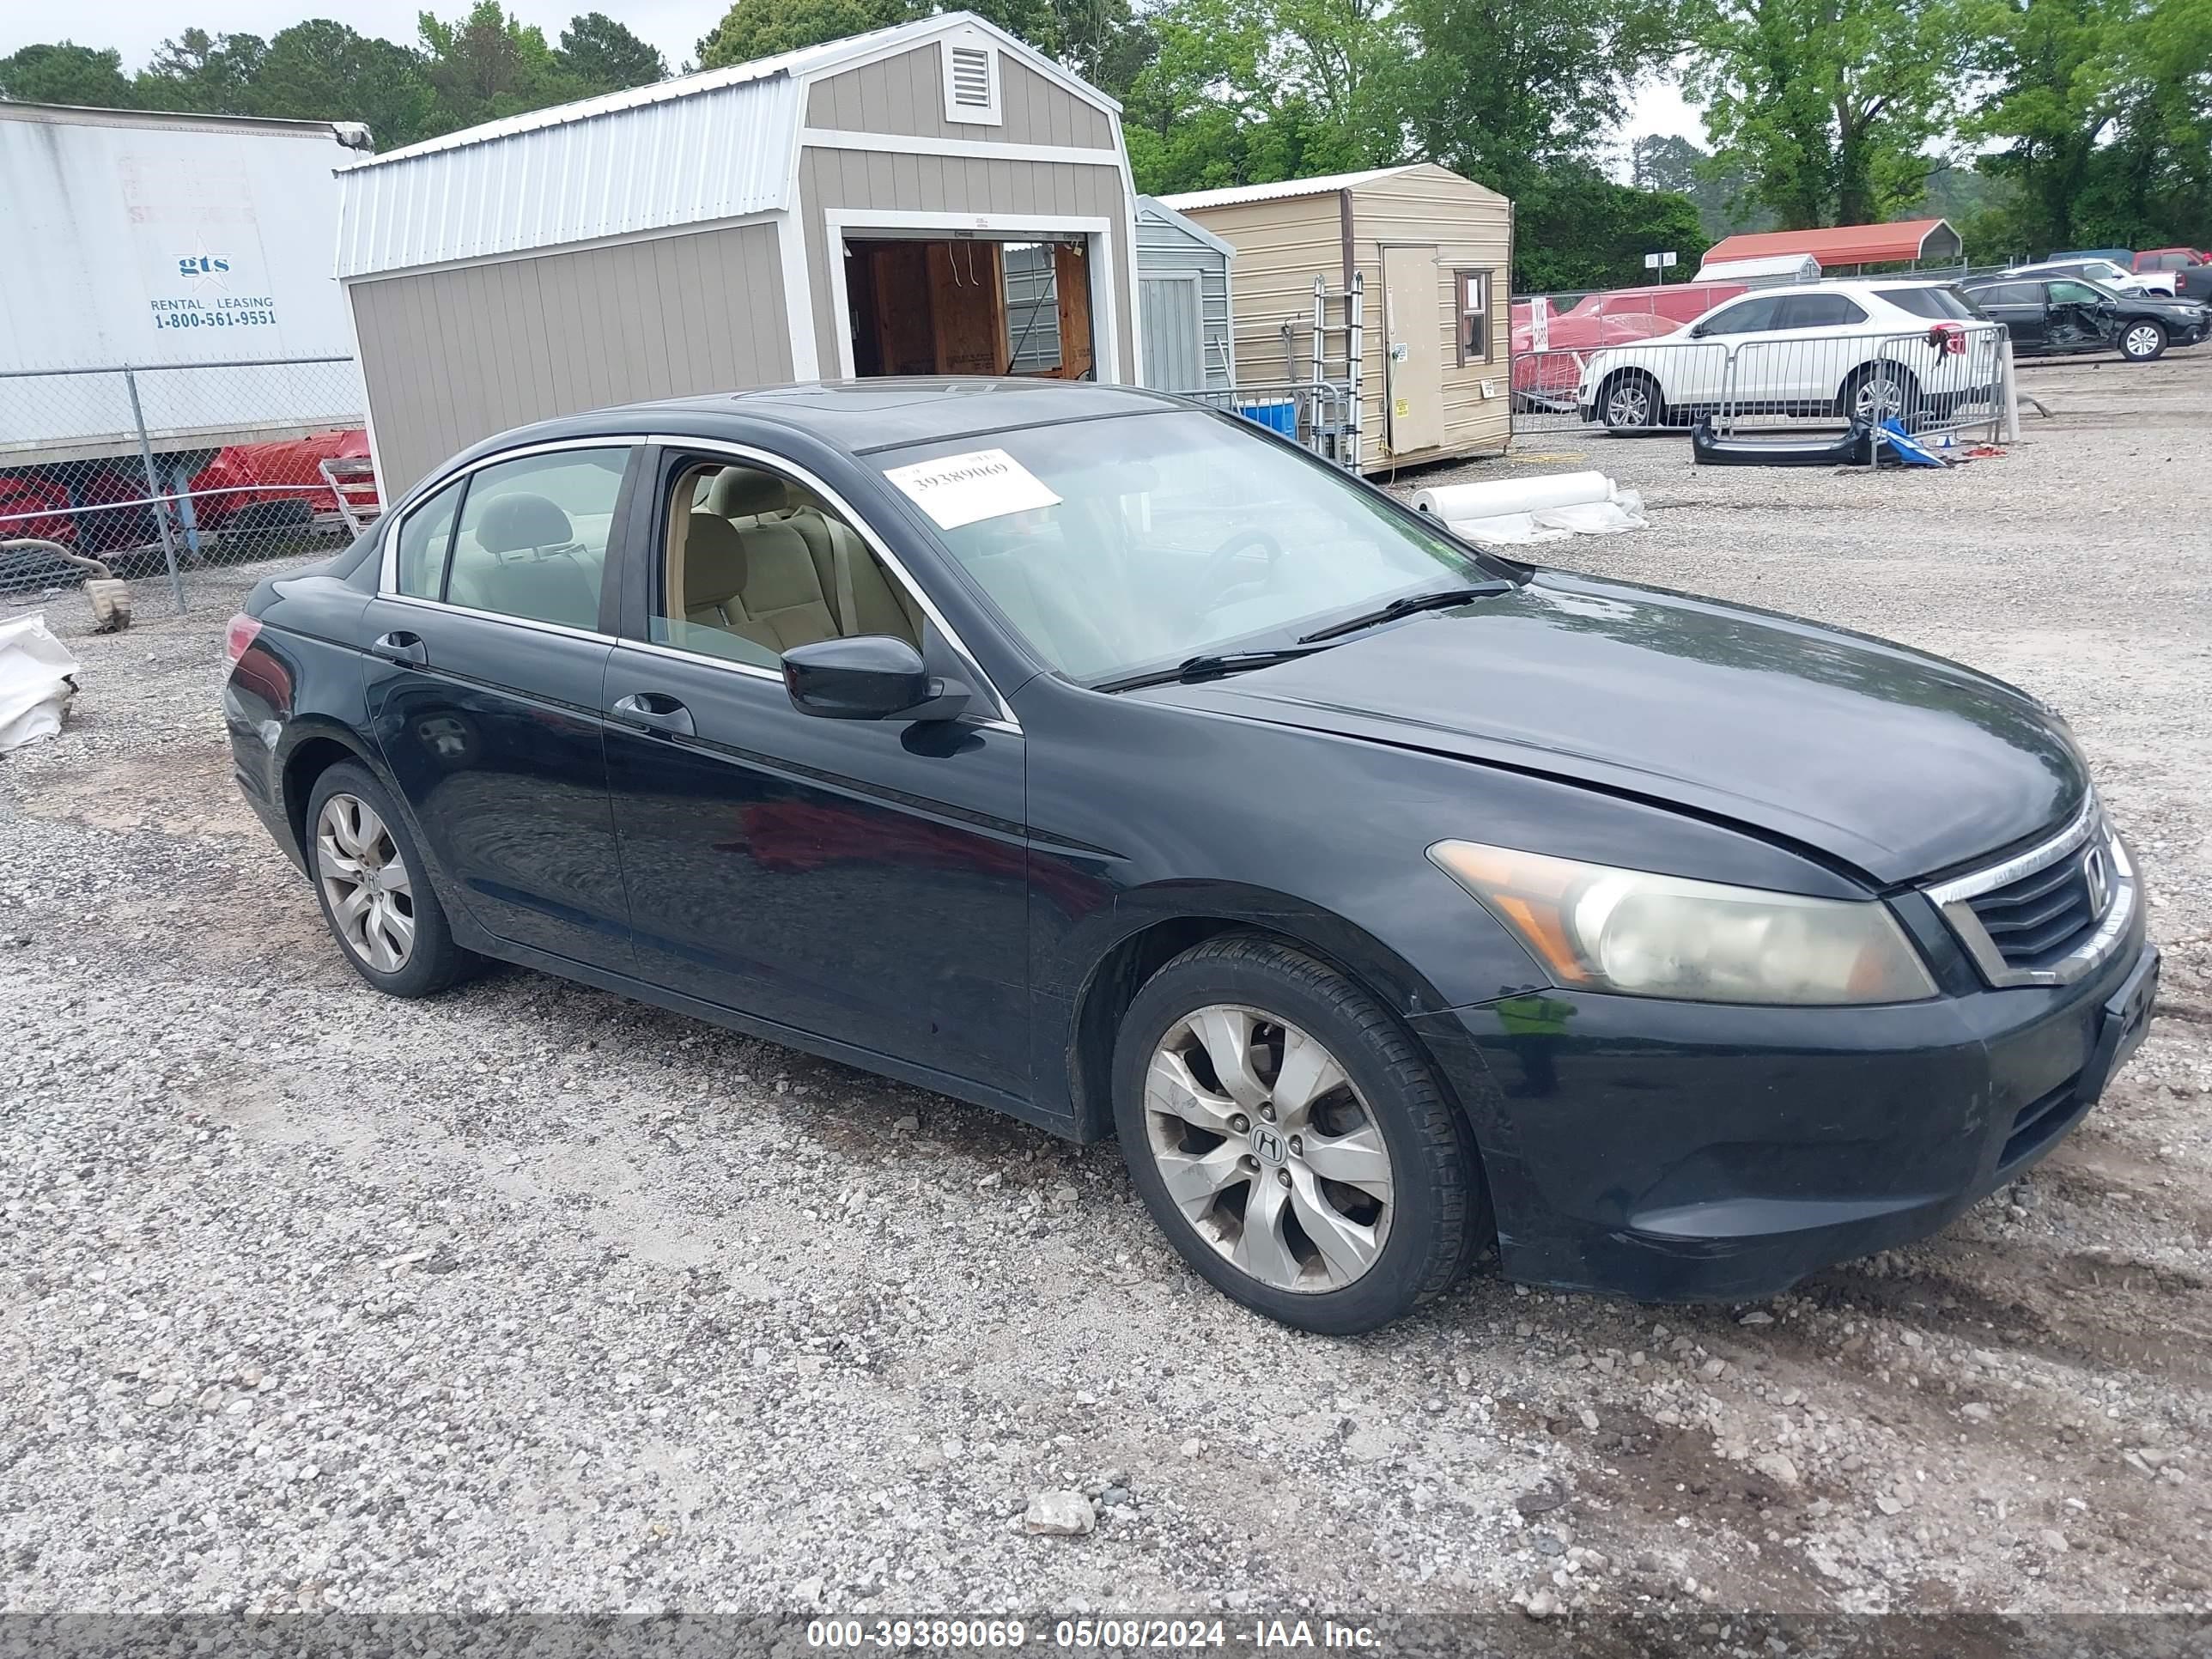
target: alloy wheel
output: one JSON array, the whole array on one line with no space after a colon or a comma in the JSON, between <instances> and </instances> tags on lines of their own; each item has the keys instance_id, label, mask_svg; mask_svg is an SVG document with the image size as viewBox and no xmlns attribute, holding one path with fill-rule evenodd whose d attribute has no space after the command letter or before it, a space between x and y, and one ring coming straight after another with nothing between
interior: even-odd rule
<instances>
[{"instance_id":1,"label":"alloy wheel","mask_svg":"<svg viewBox=\"0 0 2212 1659\"><path fill-rule=\"evenodd\" d=\"M395 973L406 965L414 948L416 925L411 876L392 832L374 807L356 796L336 793L325 801L318 817L314 851L316 872L339 938L358 958L381 973Z\"/></svg>"},{"instance_id":2,"label":"alloy wheel","mask_svg":"<svg viewBox=\"0 0 2212 1659\"><path fill-rule=\"evenodd\" d=\"M2154 325L2143 324L2129 330L2124 338L2124 352L2133 358L2147 358L2156 355L2163 338L2161 332Z\"/></svg>"},{"instance_id":3,"label":"alloy wheel","mask_svg":"<svg viewBox=\"0 0 2212 1659\"><path fill-rule=\"evenodd\" d=\"M1633 379L1618 383L1608 393L1604 411L1606 424L1613 427L1643 427L1652 423L1653 394L1649 382Z\"/></svg>"},{"instance_id":4,"label":"alloy wheel","mask_svg":"<svg viewBox=\"0 0 2212 1659\"><path fill-rule=\"evenodd\" d=\"M1886 374L1872 374L1860 383L1854 396L1854 412L1861 417L1871 421L1878 421L1901 414L1905 400L1904 387L1898 380Z\"/></svg>"},{"instance_id":5,"label":"alloy wheel","mask_svg":"<svg viewBox=\"0 0 2212 1659\"><path fill-rule=\"evenodd\" d=\"M1274 1289L1310 1293L1338 1291L1362 1277L1381 1255L1394 1216L1392 1160L1377 1121L1338 1060L1316 1038L1278 1017L1249 1006L1212 1004L1178 1019L1158 1044L1147 1070L1144 1107L1147 1148L1173 1203L1200 1238L1243 1273Z\"/></svg>"}]
</instances>

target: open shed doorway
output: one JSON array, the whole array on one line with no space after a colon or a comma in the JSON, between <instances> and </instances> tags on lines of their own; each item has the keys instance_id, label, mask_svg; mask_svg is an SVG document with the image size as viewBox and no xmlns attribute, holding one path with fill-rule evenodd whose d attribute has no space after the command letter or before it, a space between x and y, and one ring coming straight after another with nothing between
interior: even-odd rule
<instances>
[{"instance_id":1,"label":"open shed doorway","mask_svg":"<svg viewBox=\"0 0 2212 1659\"><path fill-rule=\"evenodd\" d=\"M1024 375L1046 379L1095 380L1097 376L1089 238L1077 234L1016 239L966 235L944 239L895 236L848 237L843 246L845 285L854 374L857 375Z\"/></svg>"}]
</instances>

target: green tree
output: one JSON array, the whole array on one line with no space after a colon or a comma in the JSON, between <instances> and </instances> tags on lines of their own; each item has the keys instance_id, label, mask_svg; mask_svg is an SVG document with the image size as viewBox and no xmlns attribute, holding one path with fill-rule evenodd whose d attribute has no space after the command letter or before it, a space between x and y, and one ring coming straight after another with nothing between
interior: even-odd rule
<instances>
[{"instance_id":1,"label":"green tree","mask_svg":"<svg viewBox=\"0 0 2212 1659\"><path fill-rule=\"evenodd\" d=\"M1600 137L1623 117L1636 76L1663 58L1673 34L1668 6L1648 0L1405 0L1400 14L1408 27L1413 53L1408 115L1421 154L1516 198L1530 188L1538 173L1563 161L1591 160Z\"/></svg>"},{"instance_id":2,"label":"green tree","mask_svg":"<svg viewBox=\"0 0 2212 1659\"><path fill-rule=\"evenodd\" d=\"M1998 147L1980 166L2017 191L1997 221L2018 244L2042 251L2083 244L2136 246L2198 240L2212 213L2212 0L1972 0L1973 63L1990 90L1964 125L1967 137Z\"/></svg>"},{"instance_id":3,"label":"green tree","mask_svg":"<svg viewBox=\"0 0 2212 1659\"><path fill-rule=\"evenodd\" d=\"M367 125L380 149L395 149L452 129L440 123L436 99L416 53L385 40L364 36L337 21L318 18L294 25L271 37L252 88L252 112L279 118L356 121Z\"/></svg>"},{"instance_id":4,"label":"green tree","mask_svg":"<svg viewBox=\"0 0 2212 1659\"><path fill-rule=\"evenodd\" d=\"M1685 89L1701 105L1717 157L1744 169L1754 197L1790 228L1876 222L1919 198L1932 166L1927 147L1948 131L1964 74L1966 39L1957 0L1694 0L1686 20L1692 58Z\"/></svg>"},{"instance_id":5,"label":"green tree","mask_svg":"<svg viewBox=\"0 0 2212 1659\"><path fill-rule=\"evenodd\" d=\"M161 45L149 66L135 78L136 101L148 108L220 113L248 113L253 111L253 85L268 47L259 37L249 34L212 35L202 29L190 27Z\"/></svg>"},{"instance_id":6,"label":"green tree","mask_svg":"<svg viewBox=\"0 0 2212 1659\"><path fill-rule=\"evenodd\" d=\"M1646 252L1673 251L1692 272L1712 239L1702 228L1696 203L1684 192L1640 189L1615 183L1587 162L1560 162L1531 177L1516 202L1514 287L1524 294L1639 285L1654 279L1643 264Z\"/></svg>"},{"instance_id":7,"label":"green tree","mask_svg":"<svg viewBox=\"0 0 2212 1659\"><path fill-rule=\"evenodd\" d=\"M1773 215L1753 200L1750 182L1740 167L1709 155L1690 141L1675 135L1646 135L1631 145L1631 183L1638 189L1675 192L1688 196L1697 207L1700 227L1710 241L1731 234L1773 228Z\"/></svg>"},{"instance_id":8,"label":"green tree","mask_svg":"<svg viewBox=\"0 0 2212 1659\"><path fill-rule=\"evenodd\" d=\"M562 69L596 94L652 84L668 76L669 70L663 54L619 21L597 11L575 15L562 34L555 56Z\"/></svg>"},{"instance_id":9,"label":"green tree","mask_svg":"<svg viewBox=\"0 0 2212 1659\"><path fill-rule=\"evenodd\" d=\"M910 21L926 11L915 0L737 0L718 25L698 42L699 66L709 69L739 64Z\"/></svg>"},{"instance_id":10,"label":"green tree","mask_svg":"<svg viewBox=\"0 0 2212 1659\"><path fill-rule=\"evenodd\" d=\"M9 101L52 103L101 107L131 108L136 103L132 85L122 74L119 52L87 48L65 41L28 45L0 60L0 98Z\"/></svg>"},{"instance_id":11,"label":"green tree","mask_svg":"<svg viewBox=\"0 0 2212 1659\"><path fill-rule=\"evenodd\" d=\"M464 16L449 24L428 11L419 15L418 24L423 58L422 71L436 95L441 131L469 126L573 100L593 90L561 64L538 27L520 24L497 0L479 0Z\"/></svg>"}]
</instances>

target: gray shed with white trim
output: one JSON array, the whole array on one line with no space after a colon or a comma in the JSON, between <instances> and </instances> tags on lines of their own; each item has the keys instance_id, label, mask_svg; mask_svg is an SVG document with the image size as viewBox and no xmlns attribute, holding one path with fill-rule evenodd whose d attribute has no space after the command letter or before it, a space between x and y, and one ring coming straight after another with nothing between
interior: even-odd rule
<instances>
[{"instance_id":1,"label":"gray shed with white trim","mask_svg":"<svg viewBox=\"0 0 2212 1659\"><path fill-rule=\"evenodd\" d=\"M979 16L956 12L777 57L491 123L369 159L342 171L338 264L368 392L370 441L387 500L396 498L447 455L514 424L618 403L837 375L1004 374L1130 382L1141 359L1134 281L1135 209L1116 102Z\"/></svg>"},{"instance_id":2,"label":"gray shed with white trim","mask_svg":"<svg viewBox=\"0 0 2212 1659\"><path fill-rule=\"evenodd\" d=\"M1152 196L1138 198L1136 229L1139 302L1144 343L1139 378L1143 386L1166 392L1227 391L1236 385L1231 277L1235 250L1229 242Z\"/></svg>"}]
</instances>

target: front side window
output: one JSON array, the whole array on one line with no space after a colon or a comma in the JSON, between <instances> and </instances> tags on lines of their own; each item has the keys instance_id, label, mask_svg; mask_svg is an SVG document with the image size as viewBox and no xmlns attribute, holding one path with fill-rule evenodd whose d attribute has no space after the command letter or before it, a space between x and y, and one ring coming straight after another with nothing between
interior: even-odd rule
<instances>
[{"instance_id":1,"label":"front side window","mask_svg":"<svg viewBox=\"0 0 2212 1659\"><path fill-rule=\"evenodd\" d=\"M398 529L396 580L397 592L410 597L434 600L441 598L455 520L465 481L456 481L410 511Z\"/></svg>"},{"instance_id":2,"label":"front side window","mask_svg":"<svg viewBox=\"0 0 2212 1659\"><path fill-rule=\"evenodd\" d=\"M1702 325L1705 335L1735 335L1765 331L1774 326L1773 319L1778 303L1775 296L1760 296L1735 304L1711 315Z\"/></svg>"},{"instance_id":3,"label":"front side window","mask_svg":"<svg viewBox=\"0 0 2212 1659\"><path fill-rule=\"evenodd\" d=\"M654 642L759 667L775 668L786 649L836 637L888 635L921 647L924 615L902 584L884 567L854 527L820 495L778 471L747 464L702 459L679 465L668 488L660 578L648 627Z\"/></svg>"},{"instance_id":4,"label":"front side window","mask_svg":"<svg viewBox=\"0 0 2212 1659\"><path fill-rule=\"evenodd\" d=\"M2085 283L2057 280L2046 285L2050 303L2055 305L2086 304L2094 306L2100 303L2105 296L2098 290Z\"/></svg>"},{"instance_id":5,"label":"front side window","mask_svg":"<svg viewBox=\"0 0 2212 1659\"><path fill-rule=\"evenodd\" d=\"M1455 273L1455 283L1459 302L1459 364L1487 362L1491 358L1490 296L1491 279L1488 271L1461 270Z\"/></svg>"},{"instance_id":6,"label":"front side window","mask_svg":"<svg viewBox=\"0 0 2212 1659\"><path fill-rule=\"evenodd\" d=\"M1397 598L1493 577L1475 552L1390 504L1371 489L1229 417L1178 411L1030 428L880 453L869 458L914 501L965 574L1045 661L1079 684L1105 683L1225 649L1279 645Z\"/></svg>"},{"instance_id":7,"label":"front side window","mask_svg":"<svg viewBox=\"0 0 2212 1659\"><path fill-rule=\"evenodd\" d=\"M589 630L598 629L607 550L630 450L625 447L599 447L532 455L484 467L469 476L444 592L447 602L495 614Z\"/></svg>"}]
</instances>

